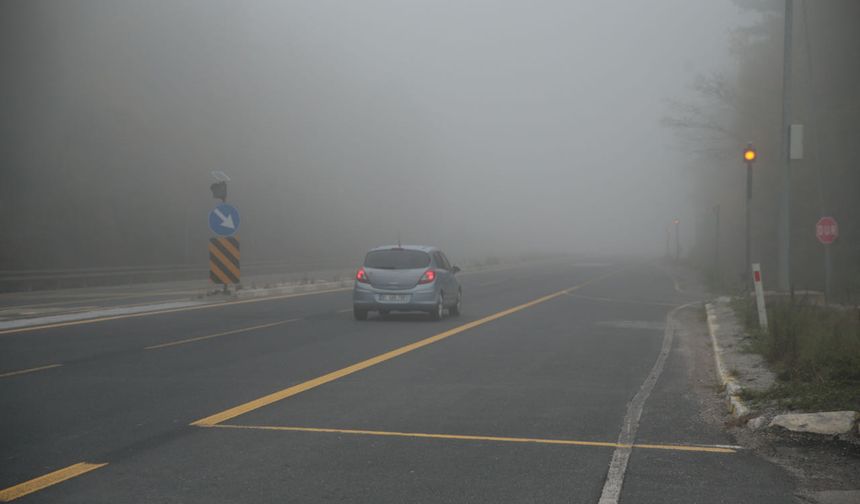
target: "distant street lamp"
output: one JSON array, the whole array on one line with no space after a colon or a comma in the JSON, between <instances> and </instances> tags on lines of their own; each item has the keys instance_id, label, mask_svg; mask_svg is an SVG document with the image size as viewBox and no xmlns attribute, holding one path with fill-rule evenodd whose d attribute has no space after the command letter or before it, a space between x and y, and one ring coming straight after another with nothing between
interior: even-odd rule
<instances>
[{"instance_id":1,"label":"distant street lamp","mask_svg":"<svg viewBox=\"0 0 860 504\"><path fill-rule=\"evenodd\" d=\"M744 276L746 280L747 285L750 285L751 279L751 211L752 189L752 179L753 175L752 166L757 158L757 152L750 141L743 152L743 159L746 164L747 170L745 223L746 227L745 254Z\"/></svg>"}]
</instances>

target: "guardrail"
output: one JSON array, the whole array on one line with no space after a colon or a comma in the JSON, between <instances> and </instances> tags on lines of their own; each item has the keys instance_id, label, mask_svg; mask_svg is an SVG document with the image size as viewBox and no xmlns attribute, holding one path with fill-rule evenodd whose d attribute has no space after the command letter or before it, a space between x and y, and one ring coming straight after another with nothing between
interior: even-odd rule
<instances>
[{"instance_id":1,"label":"guardrail","mask_svg":"<svg viewBox=\"0 0 860 504\"><path fill-rule=\"evenodd\" d=\"M208 279L208 264L194 264L192 265L167 265L66 269L26 270L0 270L0 292L15 292L39 290L134 284L182 280ZM328 259L309 261L301 259L297 260L259 261L242 263L242 277L271 274L285 274L341 267L346 263L342 260Z\"/></svg>"}]
</instances>

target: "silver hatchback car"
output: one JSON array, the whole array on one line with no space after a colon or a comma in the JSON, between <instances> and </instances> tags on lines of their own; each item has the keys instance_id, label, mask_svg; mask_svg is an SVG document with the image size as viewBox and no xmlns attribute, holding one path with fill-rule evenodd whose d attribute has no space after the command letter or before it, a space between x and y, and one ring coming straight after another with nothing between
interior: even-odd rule
<instances>
[{"instance_id":1,"label":"silver hatchback car","mask_svg":"<svg viewBox=\"0 0 860 504\"><path fill-rule=\"evenodd\" d=\"M441 319L446 308L451 316L460 315L462 299L462 289L455 275L461 270L456 266L452 266L442 251L435 247L425 246L396 246L376 247L367 253L364 264L356 273L353 295L353 311L356 320L366 320L369 311L377 311L382 317L393 311L425 311L435 320Z\"/></svg>"}]
</instances>

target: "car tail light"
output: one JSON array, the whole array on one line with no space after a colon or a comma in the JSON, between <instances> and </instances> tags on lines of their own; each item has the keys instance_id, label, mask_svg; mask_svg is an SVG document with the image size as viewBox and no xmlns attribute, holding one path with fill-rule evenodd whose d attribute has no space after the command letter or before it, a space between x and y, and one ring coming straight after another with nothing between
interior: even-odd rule
<instances>
[{"instance_id":1,"label":"car tail light","mask_svg":"<svg viewBox=\"0 0 860 504\"><path fill-rule=\"evenodd\" d=\"M357 272L355 278L356 281L363 283L369 283L369 280L366 272L364 268L360 268Z\"/></svg>"},{"instance_id":2,"label":"car tail light","mask_svg":"<svg viewBox=\"0 0 860 504\"><path fill-rule=\"evenodd\" d=\"M421 278L419 279L418 284L424 284L431 283L435 280L436 276L436 272L430 268L429 270L425 271Z\"/></svg>"}]
</instances>

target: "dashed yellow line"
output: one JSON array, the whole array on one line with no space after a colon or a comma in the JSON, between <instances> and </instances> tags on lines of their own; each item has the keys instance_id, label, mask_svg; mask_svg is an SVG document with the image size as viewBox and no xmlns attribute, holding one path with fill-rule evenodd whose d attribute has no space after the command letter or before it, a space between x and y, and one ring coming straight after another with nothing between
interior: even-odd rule
<instances>
[{"instance_id":1,"label":"dashed yellow line","mask_svg":"<svg viewBox=\"0 0 860 504\"><path fill-rule=\"evenodd\" d=\"M36 367L15 371L8 372L0 374L0 378L2 378L20 375L50 369L63 366L61 364L52 364Z\"/></svg>"},{"instance_id":2,"label":"dashed yellow line","mask_svg":"<svg viewBox=\"0 0 860 504\"><path fill-rule=\"evenodd\" d=\"M191 423L196 426L208 426L215 425L322 385L381 363L487 323L556 298L595 282L616 273L607 273L572 287L544 296L523 304L507 309L404 346L321 376L214 414Z\"/></svg>"},{"instance_id":3,"label":"dashed yellow line","mask_svg":"<svg viewBox=\"0 0 860 504\"><path fill-rule=\"evenodd\" d=\"M145 347L144 350L150 350L186 344L206 340L223 336L237 334L262 329L269 328L297 321L302 319L295 318L293 319L284 320L272 323L264 324L243 328L222 332L179 340Z\"/></svg>"},{"instance_id":4,"label":"dashed yellow line","mask_svg":"<svg viewBox=\"0 0 860 504\"><path fill-rule=\"evenodd\" d=\"M739 447L714 445L642 444L624 445L613 442L587 441L580 440L535 438L444 434L407 432L366 430L302 427L221 424L207 426L218 428L256 430L343 434L354 435L392 437L475 441L484 441L510 443L524 443L613 448L634 448L679 451L731 454L736 453Z\"/></svg>"},{"instance_id":5,"label":"dashed yellow line","mask_svg":"<svg viewBox=\"0 0 860 504\"><path fill-rule=\"evenodd\" d=\"M96 469L106 466L108 463L91 463L81 462L30 480L25 482L5 489L0 491L0 502L9 502L24 496L81 475Z\"/></svg>"}]
</instances>

